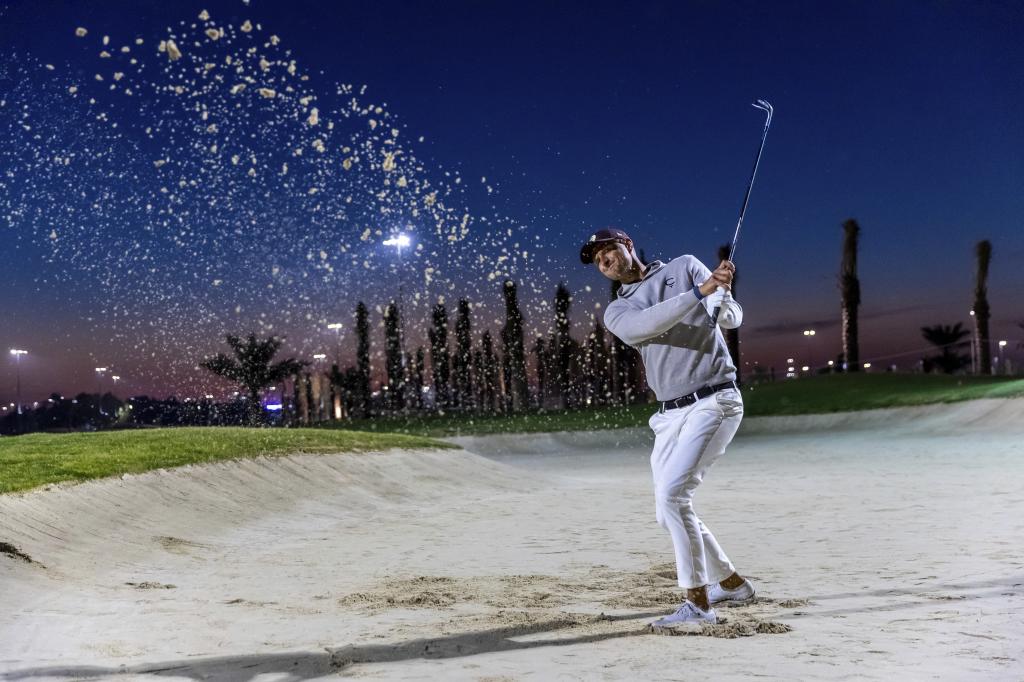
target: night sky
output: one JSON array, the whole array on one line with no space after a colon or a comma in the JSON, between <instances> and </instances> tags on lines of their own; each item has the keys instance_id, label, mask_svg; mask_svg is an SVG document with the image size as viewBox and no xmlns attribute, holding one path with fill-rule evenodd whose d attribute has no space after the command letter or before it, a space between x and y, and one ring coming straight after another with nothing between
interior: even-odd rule
<instances>
[{"instance_id":1,"label":"night sky","mask_svg":"<svg viewBox=\"0 0 1024 682\"><path fill-rule=\"evenodd\" d=\"M0 4L0 135L0 262L5 284L0 303L0 402L14 400L15 372L10 347L30 350L22 362L23 401L97 389L93 367L108 366L125 378L118 394L198 396L224 387L193 367L229 333L284 334L288 354L338 353L338 342L323 323L341 321L350 331L356 301L369 304L380 351L379 312L403 285L411 343L420 343L429 308L443 294L452 314L459 295L483 304L475 318L476 331L501 329L500 279L519 281L529 334L549 331L555 285L561 280L574 292L573 317L579 339L608 296L608 281L578 261L578 246L596 226L615 225L629 232L650 260L692 253L712 267L717 247L730 240L764 119L749 103L763 97L776 112L737 251L738 299L744 304L743 361L784 369L786 357L817 365L839 353L838 272L844 219L861 224L861 360L908 369L928 352L920 326L971 322L975 242L988 238L994 246L989 288L993 340L1009 339L1008 355L1023 360L1024 284L1024 117L1024 6L1010 2L727 3L723 2L376 2L42 2ZM214 84L227 55L250 46L254 79L277 77L277 97L228 92L234 73ZM228 28L222 39L182 45L183 59L171 62L156 46L170 34L209 29ZM398 259L379 242L400 228L425 247ZM184 80L180 72L200 50L212 66ZM323 152L310 147L329 120L338 122ZM427 196L435 189L450 213L441 219ZM353 333L340 342L345 364L352 362ZM136 71L114 78L129 56L138 60ZM369 113L342 113L350 95ZM324 122L308 124L309 108L319 103ZM395 171L380 162L400 144ZM354 169L342 170L342 160L364 150ZM184 94L159 89L181 82ZM254 66L265 51L271 66Z\"/></svg>"}]
</instances>

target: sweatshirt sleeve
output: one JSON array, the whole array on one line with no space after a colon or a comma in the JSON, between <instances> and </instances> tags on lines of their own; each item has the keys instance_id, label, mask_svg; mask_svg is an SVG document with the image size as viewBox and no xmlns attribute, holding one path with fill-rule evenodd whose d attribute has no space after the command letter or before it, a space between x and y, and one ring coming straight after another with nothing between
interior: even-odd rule
<instances>
[{"instance_id":1,"label":"sweatshirt sleeve","mask_svg":"<svg viewBox=\"0 0 1024 682\"><path fill-rule=\"evenodd\" d=\"M726 291L721 299L721 309L718 320L718 324L724 329L735 329L741 326L743 319L743 310L741 305L732 297L731 292Z\"/></svg>"},{"instance_id":2,"label":"sweatshirt sleeve","mask_svg":"<svg viewBox=\"0 0 1024 682\"><path fill-rule=\"evenodd\" d=\"M730 291L716 292L703 299L703 303L708 311L709 317L713 312L715 307L721 305L718 321L719 326L725 329L736 329L742 324L743 316L742 306L732 296ZM693 281L699 285L708 280L713 274L701 261L691 256L688 265Z\"/></svg>"},{"instance_id":3,"label":"sweatshirt sleeve","mask_svg":"<svg viewBox=\"0 0 1024 682\"><path fill-rule=\"evenodd\" d=\"M664 333L680 321L684 315L701 303L692 290L669 298L648 308L636 308L623 299L617 299L608 305L604 316L605 326L611 333L630 346L634 346Z\"/></svg>"}]
</instances>

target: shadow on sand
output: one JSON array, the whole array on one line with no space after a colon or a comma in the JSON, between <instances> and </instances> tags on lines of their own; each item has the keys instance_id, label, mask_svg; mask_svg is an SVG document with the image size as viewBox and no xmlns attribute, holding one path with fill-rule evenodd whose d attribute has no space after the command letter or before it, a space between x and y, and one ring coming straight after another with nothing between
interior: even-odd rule
<instances>
[{"instance_id":1,"label":"shadow on sand","mask_svg":"<svg viewBox=\"0 0 1024 682\"><path fill-rule=\"evenodd\" d=\"M628 625L616 630L531 641L516 641L510 638L566 631L591 623L639 620L664 614L660 612L589 616L583 622L570 618L558 618L538 623L517 625L434 638L423 638L395 644L351 645L329 649L325 652L296 652L200 658L119 667L87 666L60 666L29 668L0 674L0 680L17 680L47 677L97 677L122 674L184 677L200 680L216 679L231 682L247 682L259 675L270 673L287 674L291 680L301 680L336 674L345 667L358 663L384 663L418 659L441 659L550 646L566 646L639 635L649 634L646 622Z\"/></svg>"}]
</instances>

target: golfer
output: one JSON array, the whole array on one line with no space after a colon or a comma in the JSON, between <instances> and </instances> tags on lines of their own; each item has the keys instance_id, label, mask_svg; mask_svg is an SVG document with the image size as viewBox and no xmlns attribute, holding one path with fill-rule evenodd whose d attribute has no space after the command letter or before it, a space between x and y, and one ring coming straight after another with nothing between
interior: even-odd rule
<instances>
[{"instance_id":1,"label":"golfer","mask_svg":"<svg viewBox=\"0 0 1024 682\"><path fill-rule=\"evenodd\" d=\"M686 599L675 612L652 623L654 628L716 624L715 603L742 603L754 598L753 585L739 575L709 528L698 517L693 506L693 496L709 468L722 455L735 434L743 416L743 400L735 382L736 370L719 327L738 328L742 320L742 307L730 296L734 265L724 260L713 273L690 254L667 262L642 263L628 234L612 227L595 232L581 249L582 263L594 263L605 277L622 283L615 300L608 305L603 319L607 328L622 341L640 351L648 382L660 404L649 423L656 436L651 458L658 523L669 532L674 547L679 587L686 589ZM718 326L709 327L710 311L721 304Z\"/></svg>"}]
</instances>

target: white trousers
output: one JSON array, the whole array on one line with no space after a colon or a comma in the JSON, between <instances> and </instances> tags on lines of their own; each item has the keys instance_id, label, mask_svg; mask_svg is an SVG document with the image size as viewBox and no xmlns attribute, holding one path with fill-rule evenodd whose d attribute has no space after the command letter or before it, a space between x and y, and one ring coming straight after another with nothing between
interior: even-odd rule
<instances>
[{"instance_id":1,"label":"white trousers","mask_svg":"<svg viewBox=\"0 0 1024 682\"><path fill-rule=\"evenodd\" d=\"M743 402L739 391L727 388L685 407L655 413L648 423L656 435L651 460L658 523L670 533L675 553L679 587L686 589L695 588L722 581L736 571L709 528L698 517L693 508L693 497L706 472L723 453L735 434L743 417Z\"/></svg>"}]
</instances>

